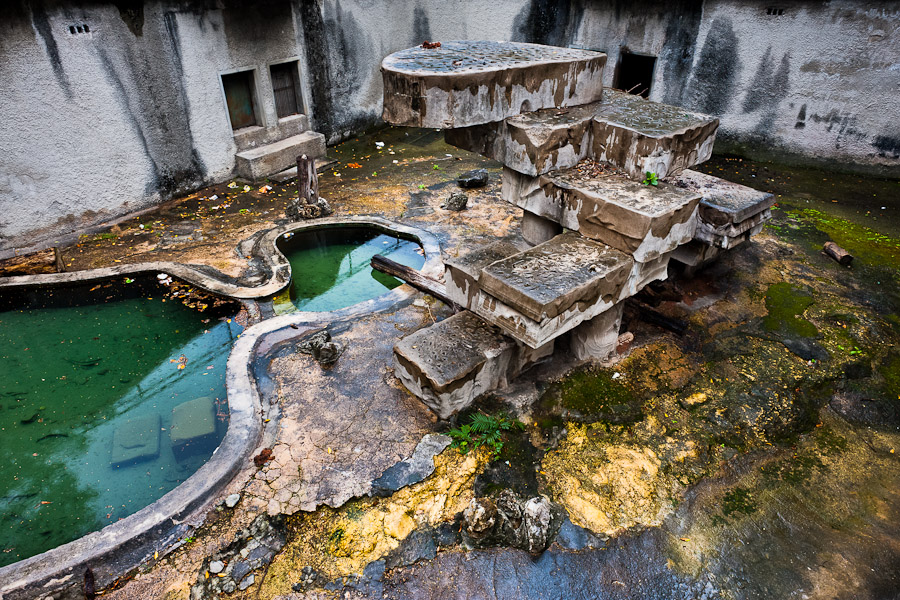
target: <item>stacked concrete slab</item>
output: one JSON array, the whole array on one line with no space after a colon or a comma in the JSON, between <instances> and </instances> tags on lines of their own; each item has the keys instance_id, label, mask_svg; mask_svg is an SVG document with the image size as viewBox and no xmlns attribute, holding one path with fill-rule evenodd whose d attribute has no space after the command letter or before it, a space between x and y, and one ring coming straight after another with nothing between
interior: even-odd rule
<instances>
[{"instance_id":1,"label":"stacked concrete slab","mask_svg":"<svg viewBox=\"0 0 900 600\"><path fill-rule=\"evenodd\" d=\"M383 60L385 121L395 124L444 128L447 142L503 163L502 198L524 209L521 237L499 240L446 262L445 282L448 295L468 311L403 339L395 348L395 371L407 387L443 418L465 408L479 395L498 388L539 358L552 353L557 338L566 335L569 349L580 359L606 358L615 351L624 301L652 281L666 277L669 259L696 243L722 249L752 234L768 216L769 198L688 169L710 157L718 120L602 87L603 53L506 42L448 42L437 48L415 48L396 53Z\"/></svg>"}]
</instances>

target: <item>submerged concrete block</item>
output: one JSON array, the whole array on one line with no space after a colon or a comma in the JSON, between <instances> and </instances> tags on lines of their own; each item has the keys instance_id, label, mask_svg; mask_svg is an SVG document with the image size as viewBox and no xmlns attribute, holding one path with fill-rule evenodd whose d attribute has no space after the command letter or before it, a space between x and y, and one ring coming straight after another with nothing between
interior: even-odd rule
<instances>
[{"instance_id":1,"label":"submerged concrete block","mask_svg":"<svg viewBox=\"0 0 900 600\"><path fill-rule=\"evenodd\" d=\"M299 134L273 143L252 148L239 152L235 155L236 165L236 171L239 176L254 181L261 180L267 176L284 170L296 164L297 157L304 154L312 158L322 157L326 154L325 139L323 134L311 131L306 131Z\"/></svg>"},{"instance_id":2,"label":"submerged concrete block","mask_svg":"<svg viewBox=\"0 0 900 600\"><path fill-rule=\"evenodd\" d=\"M502 193L503 199L531 212L554 221L589 238L600 241L633 256L637 262L648 262L691 240L694 236L699 193L662 183L657 186L648 186L616 174L598 176L577 167L530 178L504 167Z\"/></svg>"},{"instance_id":3,"label":"submerged concrete block","mask_svg":"<svg viewBox=\"0 0 900 600\"><path fill-rule=\"evenodd\" d=\"M719 120L710 116L686 111L682 108L647 100L639 96L609 89L604 92L603 100L594 115L592 131L592 157L598 160L607 161L625 171L633 178L642 179L646 172L653 172L660 178L675 176L688 168L708 160L711 155Z\"/></svg>"},{"instance_id":4,"label":"submerged concrete block","mask_svg":"<svg viewBox=\"0 0 900 600\"><path fill-rule=\"evenodd\" d=\"M514 42L470 41L449 41L436 48L415 47L391 54L384 59L381 67L384 86L384 121L396 125L449 129L503 120L507 117L548 107L578 106L600 100L602 93L602 75L607 55L598 52Z\"/></svg>"},{"instance_id":5,"label":"submerged concrete block","mask_svg":"<svg viewBox=\"0 0 900 600\"><path fill-rule=\"evenodd\" d=\"M711 154L718 125L717 119L614 90L605 89L602 101L582 106L563 109L546 109L511 117L500 122L449 130L444 135L449 144L487 156L520 173L533 176L572 167L585 157L610 162L633 178L642 179L647 171L655 172L659 178L676 175L688 167L704 162Z\"/></svg>"},{"instance_id":6,"label":"submerged concrete block","mask_svg":"<svg viewBox=\"0 0 900 600\"><path fill-rule=\"evenodd\" d=\"M209 397L200 397L176 406L172 411L172 420L169 433L173 451L178 455L190 455L209 450L216 441L216 413L214 400Z\"/></svg>"},{"instance_id":7,"label":"submerged concrete block","mask_svg":"<svg viewBox=\"0 0 900 600\"><path fill-rule=\"evenodd\" d=\"M512 366L514 371L517 348L515 343L497 328L486 323L469 311L463 311L431 326L413 333L399 341L394 348L394 360L395 374L409 391L419 398L441 419L445 419L468 406L480 395L505 386Z\"/></svg>"},{"instance_id":8,"label":"submerged concrete block","mask_svg":"<svg viewBox=\"0 0 900 600\"><path fill-rule=\"evenodd\" d=\"M113 435L110 465L114 468L126 466L157 458L160 452L160 442L161 420L158 414L129 419L123 424L116 428Z\"/></svg>"},{"instance_id":9,"label":"submerged concrete block","mask_svg":"<svg viewBox=\"0 0 900 600\"><path fill-rule=\"evenodd\" d=\"M582 323L571 331L569 338L571 351L578 360L605 360L615 353L618 342L624 303L620 302L601 314L588 321Z\"/></svg>"}]
</instances>

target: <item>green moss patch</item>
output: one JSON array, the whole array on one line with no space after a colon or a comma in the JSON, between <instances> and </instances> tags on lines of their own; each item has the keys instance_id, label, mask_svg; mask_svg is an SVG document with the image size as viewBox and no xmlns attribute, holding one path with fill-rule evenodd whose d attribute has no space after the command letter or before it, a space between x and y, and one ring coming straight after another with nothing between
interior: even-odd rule
<instances>
[{"instance_id":1,"label":"green moss patch","mask_svg":"<svg viewBox=\"0 0 900 600\"><path fill-rule=\"evenodd\" d=\"M803 312L814 303L811 292L806 287L796 286L787 282L780 282L770 286L766 294L765 303L768 313L763 322L764 328L769 331L809 338L818 336L818 331L812 323L802 317Z\"/></svg>"}]
</instances>

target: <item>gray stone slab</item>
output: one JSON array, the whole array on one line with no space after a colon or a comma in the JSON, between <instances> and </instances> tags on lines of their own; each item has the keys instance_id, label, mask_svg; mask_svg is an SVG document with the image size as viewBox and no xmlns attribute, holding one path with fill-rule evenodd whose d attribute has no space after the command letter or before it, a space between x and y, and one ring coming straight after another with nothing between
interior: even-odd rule
<instances>
[{"instance_id":1,"label":"gray stone slab","mask_svg":"<svg viewBox=\"0 0 900 600\"><path fill-rule=\"evenodd\" d=\"M740 238L747 232L752 230L751 236L760 232L762 226L773 217L770 208L754 215L739 223L728 223L722 226L714 226L702 220L698 220L698 226L695 232L694 239L712 245L721 247L726 249L735 246L733 240Z\"/></svg>"},{"instance_id":2,"label":"gray stone slab","mask_svg":"<svg viewBox=\"0 0 900 600\"><path fill-rule=\"evenodd\" d=\"M632 261L622 253L569 231L526 251L492 263L482 270L479 282L482 290L535 321L556 317L575 304L590 305L603 298L616 298L632 267Z\"/></svg>"},{"instance_id":3,"label":"gray stone slab","mask_svg":"<svg viewBox=\"0 0 900 600\"><path fill-rule=\"evenodd\" d=\"M593 158L609 162L622 169L634 178L642 179L647 171L653 172L660 178L673 176L692 166L704 162L711 156L719 119L706 115L690 112L678 107L650 101L638 96L607 88L603 95L603 100L595 113L592 130Z\"/></svg>"},{"instance_id":4,"label":"gray stone slab","mask_svg":"<svg viewBox=\"0 0 900 600\"><path fill-rule=\"evenodd\" d=\"M452 441L449 436L438 434L426 434L416 447L411 457L395 464L388 468L379 478L372 482L372 487L370 495L385 497L389 496L398 490L409 485L422 481L435 471L434 456L441 453Z\"/></svg>"},{"instance_id":5,"label":"gray stone slab","mask_svg":"<svg viewBox=\"0 0 900 600\"><path fill-rule=\"evenodd\" d=\"M161 420L159 414L153 414L129 419L123 424L117 427L113 434L110 464L115 468L157 458L160 452L160 442Z\"/></svg>"},{"instance_id":6,"label":"gray stone slab","mask_svg":"<svg viewBox=\"0 0 900 600\"><path fill-rule=\"evenodd\" d=\"M254 181L258 181L268 176L284 170L296 164L297 156L305 154L310 157L317 158L324 156L326 152L325 139L323 134L311 131L307 131L279 141L239 152L235 156L236 170L238 175Z\"/></svg>"},{"instance_id":7,"label":"gray stone slab","mask_svg":"<svg viewBox=\"0 0 900 600\"><path fill-rule=\"evenodd\" d=\"M575 357L580 360L605 360L615 353L618 342L619 332L624 303L620 302L601 314L589 320L582 323L573 329L570 334L570 350Z\"/></svg>"},{"instance_id":8,"label":"gray stone slab","mask_svg":"<svg viewBox=\"0 0 900 600\"><path fill-rule=\"evenodd\" d=\"M526 210L554 221L589 238L600 241L633 256L637 262L646 262L652 260L691 240L695 232L700 193L681 189L665 183L654 186L645 185L621 175L597 173L593 170L578 166L533 178L504 167L502 193L504 199Z\"/></svg>"},{"instance_id":9,"label":"gray stone slab","mask_svg":"<svg viewBox=\"0 0 900 600\"><path fill-rule=\"evenodd\" d=\"M497 261L519 253L525 249L517 245L511 240L503 239L497 242L458 256L445 259L445 285L448 296L459 305L467 308L471 307L479 289L479 281L483 268Z\"/></svg>"},{"instance_id":10,"label":"gray stone slab","mask_svg":"<svg viewBox=\"0 0 900 600\"><path fill-rule=\"evenodd\" d=\"M672 180L673 185L698 192L702 195L699 211L700 220L716 228L741 223L762 212L771 208L777 199L770 193L760 191L707 174L691 170L685 170ZM719 231L719 235L728 235L727 231Z\"/></svg>"},{"instance_id":11,"label":"gray stone slab","mask_svg":"<svg viewBox=\"0 0 900 600\"><path fill-rule=\"evenodd\" d=\"M635 295L643 289L648 284L654 281L667 279L668 266L669 261L675 251L673 250L657 257L649 261L641 263L635 262L627 280L623 287L618 299L623 300Z\"/></svg>"},{"instance_id":12,"label":"gray stone slab","mask_svg":"<svg viewBox=\"0 0 900 600\"><path fill-rule=\"evenodd\" d=\"M534 176L554 170L571 167L592 153L592 119L600 103L592 103L587 105L561 109L551 108L509 117L503 121L445 131L445 141L449 144L493 159L518 172Z\"/></svg>"},{"instance_id":13,"label":"gray stone slab","mask_svg":"<svg viewBox=\"0 0 900 600\"><path fill-rule=\"evenodd\" d=\"M507 117L548 107L577 106L600 100L602 93L602 75L606 60L606 54L590 51L514 42L468 41L449 41L434 49L416 47L390 54L382 63L384 90L383 120L391 124L417 127L456 128L503 120Z\"/></svg>"},{"instance_id":14,"label":"gray stone slab","mask_svg":"<svg viewBox=\"0 0 900 600\"><path fill-rule=\"evenodd\" d=\"M469 311L463 311L431 326L420 330L400 340L394 347L394 360L395 374L407 388L441 418L445 419L468 406L479 396L489 391L505 386L516 352L516 344L496 327L488 324Z\"/></svg>"}]
</instances>

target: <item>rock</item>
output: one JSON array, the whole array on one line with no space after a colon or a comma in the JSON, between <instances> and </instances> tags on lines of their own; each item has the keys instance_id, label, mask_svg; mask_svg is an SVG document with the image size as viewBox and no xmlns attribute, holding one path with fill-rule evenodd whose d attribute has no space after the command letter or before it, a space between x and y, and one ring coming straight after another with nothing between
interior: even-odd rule
<instances>
[{"instance_id":1,"label":"rock","mask_svg":"<svg viewBox=\"0 0 900 600\"><path fill-rule=\"evenodd\" d=\"M328 331L323 330L313 334L300 343L298 347L299 352L312 355L323 367L328 367L334 364L345 349L342 345L331 341L331 337Z\"/></svg>"},{"instance_id":2,"label":"rock","mask_svg":"<svg viewBox=\"0 0 900 600\"><path fill-rule=\"evenodd\" d=\"M316 203L311 204L306 203L305 200L297 199L292 199L286 210L286 215L293 220L306 220L330 215L333 211L327 201L322 198L318 198Z\"/></svg>"},{"instance_id":3,"label":"rock","mask_svg":"<svg viewBox=\"0 0 900 600\"><path fill-rule=\"evenodd\" d=\"M225 500L225 505L229 508L233 508L237 505L241 498L241 495L238 493L228 495Z\"/></svg>"},{"instance_id":4,"label":"rock","mask_svg":"<svg viewBox=\"0 0 900 600\"><path fill-rule=\"evenodd\" d=\"M423 480L434 472L434 456L441 453L451 442L450 437L440 434L426 434L416 447L411 457L390 467L376 480L372 484L370 495L385 497L389 496L399 489Z\"/></svg>"},{"instance_id":5,"label":"rock","mask_svg":"<svg viewBox=\"0 0 900 600\"><path fill-rule=\"evenodd\" d=\"M461 211L466 208L468 197L465 193L459 192L453 192L445 202L440 205L442 209L454 211Z\"/></svg>"},{"instance_id":6,"label":"rock","mask_svg":"<svg viewBox=\"0 0 900 600\"><path fill-rule=\"evenodd\" d=\"M255 581L255 575L251 574L242 581L238 587L239 590L243 591L250 587Z\"/></svg>"},{"instance_id":7,"label":"rock","mask_svg":"<svg viewBox=\"0 0 900 600\"><path fill-rule=\"evenodd\" d=\"M209 568L209 573L216 574L221 573L225 566L223 562L217 560L210 562Z\"/></svg>"},{"instance_id":8,"label":"rock","mask_svg":"<svg viewBox=\"0 0 900 600\"><path fill-rule=\"evenodd\" d=\"M302 568L299 582L292 585L292 590L296 592L303 592L314 586L316 581L319 577L318 572L312 567L308 565Z\"/></svg>"},{"instance_id":9,"label":"rock","mask_svg":"<svg viewBox=\"0 0 900 600\"><path fill-rule=\"evenodd\" d=\"M497 508L491 500L486 498L473 498L469 505L463 513L464 527L466 532L470 538L477 540L487 537L491 532L497 521Z\"/></svg>"},{"instance_id":10,"label":"rock","mask_svg":"<svg viewBox=\"0 0 900 600\"><path fill-rule=\"evenodd\" d=\"M685 398L679 400L680 404L686 409L689 409L700 405L706 402L708 398L706 394L702 392L697 392Z\"/></svg>"},{"instance_id":11,"label":"rock","mask_svg":"<svg viewBox=\"0 0 900 600\"><path fill-rule=\"evenodd\" d=\"M504 546L518 548L536 555L547 548L559 532L563 519L563 512L543 496L537 496L524 501L512 490L503 490L495 503L489 498L474 498L463 514L463 540L468 547L482 548L492 546Z\"/></svg>"},{"instance_id":12,"label":"rock","mask_svg":"<svg viewBox=\"0 0 900 600\"><path fill-rule=\"evenodd\" d=\"M401 543L399 547L389 553L384 559L385 569L391 569L411 565L421 560L428 560L433 559L436 555L436 547L434 535L431 531L417 530L408 535Z\"/></svg>"},{"instance_id":13,"label":"rock","mask_svg":"<svg viewBox=\"0 0 900 600\"><path fill-rule=\"evenodd\" d=\"M482 168L468 171L460 175L457 179L458 186L465 189L470 189L483 187L487 185L489 177L488 171Z\"/></svg>"}]
</instances>

